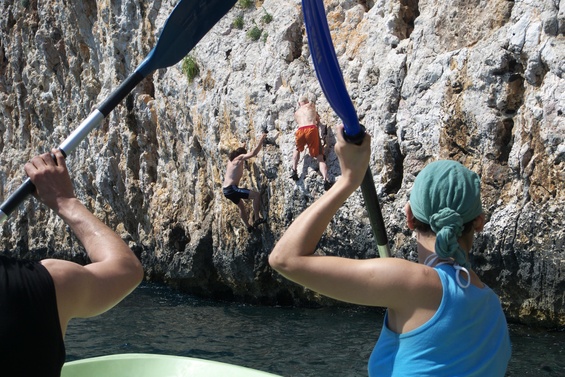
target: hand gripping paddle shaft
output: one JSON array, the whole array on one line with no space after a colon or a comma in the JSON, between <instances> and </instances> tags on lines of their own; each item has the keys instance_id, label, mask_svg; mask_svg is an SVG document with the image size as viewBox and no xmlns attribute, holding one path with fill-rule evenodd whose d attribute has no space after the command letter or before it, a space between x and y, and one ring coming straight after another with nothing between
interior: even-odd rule
<instances>
[{"instance_id":1,"label":"hand gripping paddle shaft","mask_svg":"<svg viewBox=\"0 0 565 377\"><path fill-rule=\"evenodd\" d=\"M146 77L155 70L172 66L181 60L200 40L233 6L237 0L181 0L176 6L168 18L156 45L142 62L128 78L117 88L112 92L106 100L85 119L59 147L65 156L71 153L88 134L93 129L98 126L107 115ZM21 186L0 206L0 225L4 222L8 217L27 197L35 191L35 187L28 177Z\"/></svg>"},{"instance_id":2,"label":"hand gripping paddle shaft","mask_svg":"<svg viewBox=\"0 0 565 377\"><path fill-rule=\"evenodd\" d=\"M347 142L361 143L365 134L365 128L360 124L355 110L347 91L334 49L324 9L323 0L302 0L302 4L309 46L318 80L330 105L344 123L344 135ZM377 244L380 257L389 257L390 253L386 231L379 202L370 168L368 168L361 185L362 192L369 215L371 225Z\"/></svg>"}]
</instances>

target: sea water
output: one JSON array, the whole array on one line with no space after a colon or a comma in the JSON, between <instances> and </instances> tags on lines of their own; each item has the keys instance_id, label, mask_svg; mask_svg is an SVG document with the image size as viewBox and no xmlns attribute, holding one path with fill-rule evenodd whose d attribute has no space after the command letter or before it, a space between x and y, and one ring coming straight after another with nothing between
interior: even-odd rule
<instances>
[{"instance_id":1,"label":"sea water","mask_svg":"<svg viewBox=\"0 0 565 377\"><path fill-rule=\"evenodd\" d=\"M119 353L152 353L194 357L244 366L288 377L367 376L367 361L382 326L383 312L379 309L357 308L334 308L312 309L255 306L206 300L181 293L160 284L144 283L116 307L100 316L89 319L74 319L69 325L66 338L67 361ZM565 331L536 330L522 326L510 325L513 353L507 376L565 376Z\"/></svg>"}]
</instances>

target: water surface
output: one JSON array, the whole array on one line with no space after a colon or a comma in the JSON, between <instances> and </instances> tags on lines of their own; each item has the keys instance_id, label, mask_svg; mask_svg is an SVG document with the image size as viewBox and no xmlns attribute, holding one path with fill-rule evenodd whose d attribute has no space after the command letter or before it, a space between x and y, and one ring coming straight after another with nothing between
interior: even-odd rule
<instances>
[{"instance_id":1,"label":"water surface","mask_svg":"<svg viewBox=\"0 0 565 377\"><path fill-rule=\"evenodd\" d=\"M67 361L118 353L152 353L194 357L240 365L288 377L325 376L367 376L367 361L381 329L382 311L373 309L349 309L337 308L311 309L262 307L205 300L177 292L163 285L144 283L121 303L107 313L91 319L74 319L69 325L66 338ZM565 333L536 330L522 326L510 325L513 353L507 376L565 376Z\"/></svg>"}]
</instances>

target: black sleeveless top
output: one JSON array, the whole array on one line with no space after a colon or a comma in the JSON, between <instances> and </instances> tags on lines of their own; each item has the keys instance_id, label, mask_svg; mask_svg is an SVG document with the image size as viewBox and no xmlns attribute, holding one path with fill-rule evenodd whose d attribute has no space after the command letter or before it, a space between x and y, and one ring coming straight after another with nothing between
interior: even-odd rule
<instances>
[{"instance_id":1,"label":"black sleeveless top","mask_svg":"<svg viewBox=\"0 0 565 377\"><path fill-rule=\"evenodd\" d=\"M26 377L39 376L43 377L60 376L62 366L65 360L65 348L59 320L54 283L51 276L40 262L24 261L6 257L0 255L0 376Z\"/></svg>"}]
</instances>

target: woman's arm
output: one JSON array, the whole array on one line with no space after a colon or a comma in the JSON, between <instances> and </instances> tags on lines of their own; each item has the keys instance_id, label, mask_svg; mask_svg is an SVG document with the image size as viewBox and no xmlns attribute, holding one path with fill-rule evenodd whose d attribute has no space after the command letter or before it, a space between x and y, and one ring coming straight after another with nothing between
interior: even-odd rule
<instances>
[{"instance_id":1,"label":"woman's arm","mask_svg":"<svg viewBox=\"0 0 565 377\"><path fill-rule=\"evenodd\" d=\"M337 142L335 149L342 171L342 176L333 187L302 213L290 226L276 245L269 258L270 265L288 279L334 299L357 304L397 308L401 309L407 305L406 295L415 294L425 287L422 281L435 281L437 275L430 280L427 276L432 269L408 261L394 258L359 260L338 257L314 255L318 242L332 218L344 202L360 185L367 169L370 155L370 136L366 134L361 146L345 142L343 135L343 126L337 129Z\"/></svg>"},{"instance_id":2,"label":"woman's arm","mask_svg":"<svg viewBox=\"0 0 565 377\"><path fill-rule=\"evenodd\" d=\"M55 212L66 222L85 248L92 263L84 266L64 260L48 259L42 261L54 280L61 325L64 334L68 320L74 317L87 317L99 314L113 307L135 288L143 279L143 270L141 264L135 255L119 236L93 215L75 196L63 155L59 150L52 150L56 160L48 153L33 158L25 167L26 172L36 187L35 196Z\"/></svg>"}]
</instances>

